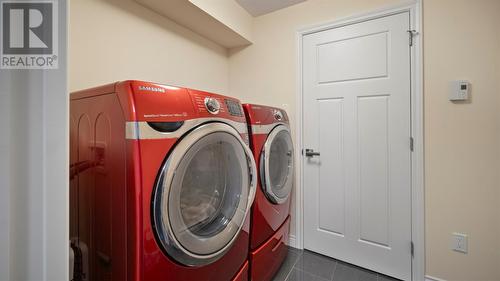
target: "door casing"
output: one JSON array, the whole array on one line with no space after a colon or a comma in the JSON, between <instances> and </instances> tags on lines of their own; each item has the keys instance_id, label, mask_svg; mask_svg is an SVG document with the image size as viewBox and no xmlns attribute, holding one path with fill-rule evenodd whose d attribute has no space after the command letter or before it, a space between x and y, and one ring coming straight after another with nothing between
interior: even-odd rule
<instances>
[{"instance_id":1,"label":"door casing","mask_svg":"<svg viewBox=\"0 0 500 281\"><path fill-rule=\"evenodd\" d=\"M401 4L384 7L371 12L355 15L324 24L314 26L298 30L296 34L297 46L297 82L296 101L297 105L296 112L297 116L296 121L295 150L296 156L295 191L295 209L293 214L296 220L295 235L290 235L290 245L303 250L304 240L304 231L303 210L304 206L303 162L305 158L302 154L303 144L303 54L303 37L309 34L384 17L403 12L410 12L410 30L414 30L416 34L413 38L411 54L411 132L414 142L412 157L411 179L412 211L412 239L414 246L412 265L412 280L425 280L425 229L424 217L425 213L424 206L424 172L423 95L423 78L422 29L422 0L413 0Z\"/></svg>"}]
</instances>

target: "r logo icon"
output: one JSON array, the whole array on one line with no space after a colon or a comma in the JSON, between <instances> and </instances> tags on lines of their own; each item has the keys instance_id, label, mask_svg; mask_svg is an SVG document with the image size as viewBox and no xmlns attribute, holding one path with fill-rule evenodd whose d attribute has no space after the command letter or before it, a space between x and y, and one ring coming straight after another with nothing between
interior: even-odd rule
<instances>
[{"instance_id":1,"label":"r logo icon","mask_svg":"<svg viewBox=\"0 0 500 281\"><path fill-rule=\"evenodd\" d=\"M50 1L31 2L25 1L0 1L2 10L1 12L2 18L1 22L2 26L2 53L1 68L53 68L57 67L56 58L57 60L57 48L55 39L57 35L55 25L56 14L54 7L57 4Z\"/></svg>"},{"instance_id":2,"label":"r logo icon","mask_svg":"<svg viewBox=\"0 0 500 281\"><path fill-rule=\"evenodd\" d=\"M4 54L52 54L52 3L3 3L3 46Z\"/></svg>"}]
</instances>

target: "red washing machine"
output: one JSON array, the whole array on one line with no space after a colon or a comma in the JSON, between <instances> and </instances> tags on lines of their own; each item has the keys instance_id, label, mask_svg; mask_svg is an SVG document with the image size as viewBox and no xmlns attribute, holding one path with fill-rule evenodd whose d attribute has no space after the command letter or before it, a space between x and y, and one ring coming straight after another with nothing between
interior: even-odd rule
<instances>
[{"instance_id":1,"label":"red washing machine","mask_svg":"<svg viewBox=\"0 0 500 281\"><path fill-rule=\"evenodd\" d=\"M242 281L248 279L248 253L250 218L250 209L255 196L257 174L255 162L248 144L247 125L242 106L237 99L194 90L138 81L125 81L73 93L70 102L71 134L70 234L75 255L75 280L117 280L211 281L233 280Z\"/></svg>"},{"instance_id":2,"label":"red washing machine","mask_svg":"<svg viewBox=\"0 0 500 281\"><path fill-rule=\"evenodd\" d=\"M259 105L249 104L243 104L250 130L250 141L256 162L259 167L258 171L259 177L255 200L252 209L250 239L250 260L251 280L260 281L271 280L279 268L286 256L287 252L286 242L288 241L290 218L290 196L293 184L294 166L293 155L294 151L289 126L289 120L286 112L282 109Z\"/></svg>"}]
</instances>

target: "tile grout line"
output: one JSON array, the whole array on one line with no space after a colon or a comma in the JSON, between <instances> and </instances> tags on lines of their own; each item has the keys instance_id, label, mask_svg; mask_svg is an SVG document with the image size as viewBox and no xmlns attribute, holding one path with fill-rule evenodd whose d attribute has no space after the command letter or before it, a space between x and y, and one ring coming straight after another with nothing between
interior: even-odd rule
<instances>
[{"instance_id":1,"label":"tile grout line","mask_svg":"<svg viewBox=\"0 0 500 281\"><path fill-rule=\"evenodd\" d=\"M333 281L334 281L335 272L338 265L338 261L335 261L335 265L331 279Z\"/></svg>"},{"instance_id":2,"label":"tile grout line","mask_svg":"<svg viewBox=\"0 0 500 281\"><path fill-rule=\"evenodd\" d=\"M300 268L296 268L295 265L297 263L299 259L298 258L292 269L294 268L302 272L307 273L313 276L317 277L321 279L328 280L327 278L323 278L323 277L316 274ZM335 263L334 272L338 263L338 261L334 259L327 257L317 253L311 252L314 254L318 254L318 255L328 259L332 259ZM302 254L306 251L302 250ZM330 278L333 278L333 274L332 277Z\"/></svg>"},{"instance_id":3,"label":"tile grout line","mask_svg":"<svg viewBox=\"0 0 500 281\"><path fill-rule=\"evenodd\" d=\"M300 254L298 254L298 256L295 260L290 269L287 275L285 276L284 281L287 281L288 279L288 278L295 267L296 264L302 255L303 253L303 249L302 251L301 249Z\"/></svg>"},{"instance_id":4,"label":"tile grout line","mask_svg":"<svg viewBox=\"0 0 500 281\"><path fill-rule=\"evenodd\" d=\"M305 273L317 278L319 278L321 280L329 280L327 279L322 277L314 274L308 271L303 270L299 268L293 267L291 272L290 270L290 274L293 270L294 269L303 273ZM284 280L286 281L286 279ZM288 276L287 277L288 279Z\"/></svg>"}]
</instances>

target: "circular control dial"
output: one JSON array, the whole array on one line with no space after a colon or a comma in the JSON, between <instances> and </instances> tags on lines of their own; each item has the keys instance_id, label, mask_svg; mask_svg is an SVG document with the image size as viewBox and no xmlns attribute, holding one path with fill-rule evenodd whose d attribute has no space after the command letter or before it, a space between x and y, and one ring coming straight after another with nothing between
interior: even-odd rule
<instances>
[{"instance_id":1,"label":"circular control dial","mask_svg":"<svg viewBox=\"0 0 500 281\"><path fill-rule=\"evenodd\" d=\"M274 118L278 121L282 121L283 119L283 115L281 111L277 110L275 110L274 113Z\"/></svg>"},{"instance_id":2,"label":"circular control dial","mask_svg":"<svg viewBox=\"0 0 500 281\"><path fill-rule=\"evenodd\" d=\"M214 98L207 97L204 101L206 109L207 109L209 113L216 114L219 112L220 108L220 103Z\"/></svg>"}]
</instances>

